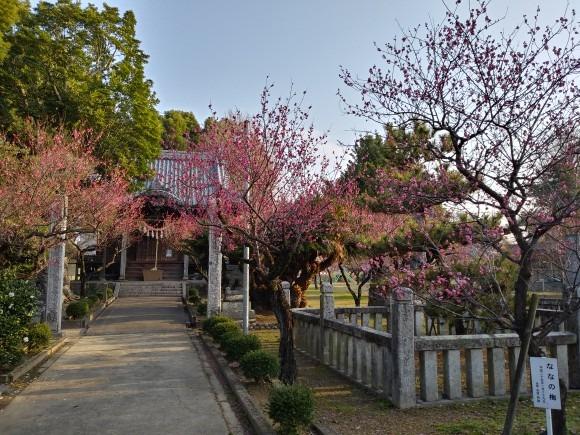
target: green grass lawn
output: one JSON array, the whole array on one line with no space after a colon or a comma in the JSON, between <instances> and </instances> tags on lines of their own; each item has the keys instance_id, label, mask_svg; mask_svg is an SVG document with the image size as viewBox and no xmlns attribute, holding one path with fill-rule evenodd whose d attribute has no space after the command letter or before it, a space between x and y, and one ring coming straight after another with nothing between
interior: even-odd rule
<instances>
[{"instance_id":1,"label":"green grass lawn","mask_svg":"<svg viewBox=\"0 0 580 435\"><path fill-rule=\"evenodd\" d=\"M354 301L344 282L333 283L335 306L338 307L355 307ZM320 308L320 291L311 285L306 293L308 303L308 307L315 308ZM363 289L363 292L361 300L361 306L367 306L368 300L368 289Z\"/></svg>"},{"instance_id":2,"label":"green grass lawn","mask_svg":"<svg viewBox=\"0 0 580 435\"><path fill-rule=\"evenodd\" d=\"M508 400L473 400L465 402L413 408L404 410L393 408L389 402L354 385L330 369L298 353L297 355L299 382L310 386L314 391L316 403L316 418L340 434L356 433L373 435L377 434L409 435L413 434L436 435L484 435L501 433ZM545 415L544 410L533 407L529 398L524 398L519 403L513 434L524 435L535 435L540 433L545 424ZM580 393L573 392L568 395L567 417L570 434L580 434ZM253 332L260 337L264 350L274 355L278 355L278 330L258 330Z\"/></svg>"}]
</instances>

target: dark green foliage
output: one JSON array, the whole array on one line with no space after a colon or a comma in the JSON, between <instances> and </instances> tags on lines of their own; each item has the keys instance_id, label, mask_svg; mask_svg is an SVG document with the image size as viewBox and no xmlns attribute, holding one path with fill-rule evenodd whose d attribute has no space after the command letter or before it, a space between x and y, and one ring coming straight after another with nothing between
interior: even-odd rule
<instances>
[{"instance_id":1,"label":"dark green foliage","mask_svg":"<svg viewBox=\"0 0 580 435\"><path fill-rule=\"evenodd\" d=\"M224 342L222 347L225 352L228 359L234 361L238 361L246 354L251 351L258 350L261 348L261 343L259 339L256 335L241 335L238 337L232 338L225 342Z\"/></svg>"},{"instance_id":2,"label":"dark green foliage","mask_svg":"<svg viewBox=\"0 0 580 435\"><path fill-rule=\"evenodd\" d=\"M259 382L276 377L280 369L278 359L274 356L262 350L256 350L246 353L240 360L240 366L244 375L248 378L253 379Z\"/></svg>"},{"instance_id":3,"label":"dark green foliage","mask_svg":"<svg viewBox=\"0 0 580 435\"><path fill-rule=\"evenodd\" d=\"M377 133L373 135L369 134L359 139L356 143L352 153L353 159L349 167L349 176L355 176L361 192L369 194L376 194L375 187L372 182L377 175L377 171L392 168L408 168L422 157L421 143L427 138L428 129L418 124L412 133L386 125L384 137ZM409 148L401 147L398 143L413 143L415 147Z\"/></svg>"},{"instance_id":4,"label":"dark green foliage","mask_svg":"<svg viewBox=\"0 0 580 435\"><path fill-rule=\"evenodd\" d=\"M35 313L37 304L37 289L30 281L20 280L14 278L6 273L0 274L0 369L9 369L16 365L21 359L24 353L25 338L27 331L27 327Z\"/></svg>"},{"instance_id":5,"label":"dark green foliage","mask_svg":"<svg viewBox=\"0 0 580 435\"><path fill-rule=\"evenodd\" d=\"M237 332L241 331L237 323L231 322L223 322L216 325L211 329L210 334L217 342L221 343L221 337L225 334L229 332Z\"/></svg>"},{"instance_id":6,"label":"dark green foliage","mask_svg":"<svg viewBox=\"0 0 580 435\"><path fill-rule=\"evenodd\" d=\"M213 316L203 321L202 325L202 329L207 332L210 333L213 327L220 323L227 322L233 322L233 319L223 316Z\"/></svg>"},{"instance_id":7,"label":"dark green foliage","mask_svg":"<svg viewBox=\"0 0 580 435\"><path fill-rule=\"evenodd\" d=\"M163 126L163 148L168 149L183 150L187 150L192 143L197 143L201 129L200 126L193 113L176 110L165 111L161 119Z\"/></svg>"},{"instance_id":8,"label":"dark green foliage","mask_svg":"<svg viewBox=\"0 0 580 435\"><path fill-rule=\"evenodd\" d=\"M148 170L148 163L159 154L162 128L155 106L157 101L151 88L153 83L145 78L144 67L148 57L140 48L140 43L135 36L136 19L131 10L121 14L117 8L104 4L100 9L90 4L86 6L72 0L59 0L53 3L42 1L32 10L22 14L13 30L4 34L4 40L10 47L0 66L0 129L13 133L21 132L26 118L32 118L51 126L63 125L67 128L86 127L103 134L95 149L96 155L125 169L130 177L142 177Z\"/></svg>"},{"instance_id":9,"label":"dark green foliage","mask_svg":"<svg viewBox=\"0 0 580 435\"><path fill-rule=\"evenodd\" d=\"M21 13L23 13L26 9L26 5L24 1L18 0L0 0L0 61L5 57L9 50L10 44L5 39L4 34L7 33L18 20Z\"/></svg>"},{"instance_id":10,"label":"dark green foliage","mask_svg":"<svg viewBox=\"0 0 580 435\"><path fill-rule=\"evenodd\" d=\"M107 300L113 297L114 292L112 288L107 287L107 288L103 290L104 289L99 290L96 292L96 296L101 300L104 301L105 299L105 293L106 295Z\"/></svg>"},{"instance_id":11,"label":"dark green foliage","mask_svg":"<svg viewBox=\"0 0 580 435\"><path fill-rule=\"evenodd\" d=\"M298 434L298 429L310 424L312 420L314 411L314 400L312 392L308 387L300 385L293 385L289 386L281 386L273 389L270 394L268 405L268 414L275 422L279 424L279 433L285 435L291 435Z\"/></svg>"},{"instance_id":12,"label":"dark green foliage","mask_svg":"<svg viewBox=\"0 0 580 435\"><path fill-rule=\"evenodd\" d=\"M197 311L198 315L205 316L207 313L207 302L201 302L197 304Z\"/></svg>"},{"instance_id":13,"label":"dark green foliage","mask_svg":"<svg viewBox=\"0 0 580 435\"><path fill-rule=\"evenodd\" d=\"M244 335L240 328L236 330L232 330L225 333L220 337L219 342L222 349L226 349L229 345L229 343L233 340L235 340Z\"/></svg>"},{"instance_id":14,"label":"dark green foliage","mask_svg":"<svg viewBox=\"0 0 580 435\"><path fill-rule=\"evenodd\" d=\"M92 309L99 303L100 299L98 296L94 295L91 295L84 299L82 299L88 303L90 309Z\"/></svg>"},{"instance_id":15,"label":"dark green foliage","mask_svg":"<svg viewBox=\"0 0 580 435\"><path fill-rule=\"evenodd\" d=\"M29 349L32 351L38 351L43 349L47 347L50 343L52 337L52 333L50 328L48 324L44 323L38 323L28 326L27 336L29 340L28 343Z\"/></svg>"},{"instance_id":16,"label":"dark green foliage","mask_svg":"<svg viewBox=\"0 0 580 435\"><path fill-rule=\"evenodd\" d=\"M199 292L197 288L195 287L192 287L188 288L188 301L192 304L196 305L200 303L201 301L201 297L199 296Z\"/></svg>"},{"instance_id":17,"label":"dark green foliage","mask_svg":"<svg viewBox=\"0 0 580 435\"><path fill-rule=\"evenodd\" d=\"M83 300L72 302L67 306L66 311L66 315L71 318L77 320L82 318L89 314L89 306L87 302Z\"/></svg>"}]
</instances>

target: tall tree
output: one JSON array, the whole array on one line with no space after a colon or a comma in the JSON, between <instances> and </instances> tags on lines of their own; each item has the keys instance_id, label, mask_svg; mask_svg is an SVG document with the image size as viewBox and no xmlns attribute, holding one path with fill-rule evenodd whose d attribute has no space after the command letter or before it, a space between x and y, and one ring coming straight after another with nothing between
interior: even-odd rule
<instances>
[{"instance_id":1,"label":"tall tree","mask_svg":"<svg viewBox=\"0 0 580 435\"><path fill-rule=\"evenodd\" d=\"M0 15L0 62L6 55L10 47L9 42L4 39L4 34L10 31L13 25L15 25L19 18L20 13L25 10L25 3L20 0L0 0L0 11L2 12Z\"/></svg>"},{"instance_id":2,"label":"tall tree","mask_svg":"<svg viewBox=\"0 0 580 435\"><path fill-rule=\"evenodd\" d=\"M145 78L144 67L148 57L140 48L140 43L135 37L136 19L130 10L121 15L117 8L104 5L101 10L90 4L86 7L72 0L60 0L55 3L41 1L34 10L23 14L21 20L5 32L4 40L11 45L7 55L0 65L0 126L4 131L13 132L19 131L28 117L53 125L63 125L69 128L85 127L103 133L95 152L100 158L118 163L131 177L142 175L147 170L147 163L158 155L160 149L161 125L155 106L157 101L151 89L152 83Z\"/></svg>"},{"instance_id":3,"label":"tall tree","mask_svg":"<svg viewBox=\"0 0 580 435\"><path fill-rule=\"evenodd\" d=\"M16 266L24 273L32 275L45 265L42 263L44 251L64 236L68 239L74 239L81 234L92 234L100 246L104 246L127 232L139 227L141 203L131 195L129 183L124 175L114 168L107 168L107 176L98 172L105 163L93 156L92 151L98 141L98 137L85 131L66 133L61 129L55 133L48 133L41 127L33 128L29 126L26 134L9 140L0 139L0 248L0 270ZM63 232L53 211L62 207L66 197L68 203L67 220L67 229ZM33 263L29 269L22 269L20 263L24 256Z\"/></svg>"},{"instance_id":4,"label":"tall tree","mask_svg":"<svg viewBox=\"0 0 580 435\"><path fill-rule=\"evenodd\" d=\"M164 149L187 150L194 143L198 142L201 129L199 124L193 113L177 110L171 110L164 112L162 117L163 129L162 145Z\"/></svg>"},{"instance_id":5,"label":"tall tree","mask_svg":"<svg viewBox=\"0 0 580 435\"><path fill-rule=\"evenodd\" d=\"M308 111L303 109L293 94L287 99L276 99L272 103L269 86L261 95L261 111L249 117L237 112L222 120L211 123L203 135L198 146L199 153L191 156L191 166L195 171L187 171L180 180L183 190L199 194L196 203L205 205L194 217L202 226L212 226L228 240L239 245L251 246L251 267L256 285L261 288L268 297L279 324L280 334L281 381L292 384L297 374L293 350L293 323L290 308L301 305L303 298L302 290L320 269L332 263L339 250L333 242L347 213L341 213L349 204L348 187L330 180L328 164L321 160L318 149L323 140L308 123ZM281 287L282 280L291 284L291 301L286 300Z\"/></svg>"},{"instance_id":6,"label":"tall tree","mask_svg":"<svg viewBox=\"0 0 580 435\"><path fill-rule=\"evenodd\" d=\"M503 237L488 237L488 241L504 256L517 265L513 311L507 322L523 339L526 333L527 302L533 261L539 244L560 227L574 221L580 208L579 159L580 88L577 82L580 71L580 42L577 38L578 22L573 10L544 27L539 20L539 8L534 17L524 17L520 25L509 31L496 31L500 21L490 18L487 13L488 1L480 0L463 18L460 6L447 12L446 20L439 25L419 26L404 33L399 39L378 48L386 64L371 67L368 79L360 80L344 69L341 74L348 86L360 91L362 104L348 106L353 114L406 128L420 122L430 129L430 137L421 144L433 164L431 180L415 177L405 180L384 176L384 188L391 191L401 207L430 196L434 185L448 183L451 168L472 188L467 191L448 192L438 189L440 199L461 207L484 235L495 234L484 215L498 213L505 223L503 230L512 237L518 249L509 246ZM532 338L531 355L541 355L539 342L550 330L543 324ZM566 306L558 322L571 313L570 301L572 288L568 288L563 298ZM539 197L538 186L554 186ZM512 427L506 422L506 434ZM512 400L518 389L512 389Z\"/></svg>"}]
</instances>

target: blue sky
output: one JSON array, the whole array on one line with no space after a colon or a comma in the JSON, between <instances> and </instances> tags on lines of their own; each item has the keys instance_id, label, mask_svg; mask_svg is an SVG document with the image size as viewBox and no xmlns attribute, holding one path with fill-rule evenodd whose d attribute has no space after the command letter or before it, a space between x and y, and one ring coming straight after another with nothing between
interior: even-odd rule
<instances>
[{"instance_id":1,"label":"blue sky","mask_svg":"<svg viewBox=\"0 0 580 435\"><path fill-rule=\"evenodd\" d=\"M340 64L363 76L370 66L379 61L373 42L384 42L392 39L403 28L430 20L439 22L443 16L444 6L440 0L219 0L108 0L109 5L133 10L137 19L137 36L142 42L142 47L150 57L146 70L147 76L154 81L154 89L160 101L158 110L179 109L193 111L201 123L209 114L209 103L220 115L235 107L249 113L257 111L259 94L268 77L276 84L275 93L286 95L292 82L296 90L307 90L306 102L312 105L313 122L318 131L329 131L330 142L354 143L355 131L375 130L379 127L345 115L336 94L339 88L345 89L338 77ZM538 2L546 18L551 20L563 12L567 4L578 9L580 0L493 0L491 10L506 16L506 26L518 20L524 12L532 15Z\"/></svg>"}]
</instances>

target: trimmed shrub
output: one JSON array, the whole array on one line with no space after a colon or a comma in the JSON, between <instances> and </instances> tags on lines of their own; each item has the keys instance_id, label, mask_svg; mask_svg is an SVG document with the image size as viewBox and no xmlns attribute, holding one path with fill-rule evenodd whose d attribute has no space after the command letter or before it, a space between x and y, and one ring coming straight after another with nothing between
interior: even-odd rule
<instances>
[{"instance_id":1,"label":"trimmed shrub","mask_svg":"<svg viewBox=\"0 0 580 435\"><path fill-rule=\"evenodd\" d=\"M207 302L202 302L198 303L196 308L197 312L197 314L203 316L207 315Z\"/></svg>"},{"instance_id":2,"label":"trimmed shrub","mask_svg":"<svg viewBox=\"0 0 580 435\"><path fill-rule=\"evenodd\" d=\"M223 316L213 316L203 321L202 325L202 329L210 334L213 327L220 323L227 322L233 322L233 319Z\"/></svg>"},{"instance_id":3,"label":"trimmed shrub","mask_svg":"<svg viewBox=\"0 0 580 435\"><path fill-rule=\"evenodd\" d=\"M243 334L240 328L236 330L228 331L220 337L220 342L219 342L222 349L226 349L225 348L231 340L236 339L243 335Z\"/></svg>"},{"instance_id":4,"label":"trimmed shrub","mask_svg":"<svg viewBox=\"0 0 580 435\"><path fill-rule=\"evenodd\" d=\"M258 350L261 348L261 343L259 339L256 335L241 335L231 339L226 342L221 346L226 353L226 355L229 360L239 361L244 355L251 351Z\"/></svg>"},{"instance_id":5,"label":"trimmed shrub","mask_svg":"<svg viewBox=\"0 0 580 435\"><path fill-rule=\"evenodd\" d=\"M24 348L26 344L26 339L27 327L35 313L37 306L37 290L33 283L29 281L16 279L7 272L0 274L0 369L10 369L19 363L24 354Z\"/></svg>"},{"instance_id":6,"label":"trimmed shrub","mask_svg":"<svg viewBox=\"0 0 580 435\"><path fill-rule=\"evenodd\" d=\"M300 385L293 385L289 386L281 386L273 389L270 394L268 405L268 413L271 419L279 424L279 433L285 435L293 435L298 434L298 429L310 424L312 420L314 411L314 400L312 392L308 387Z\"/></svg>"},{"instance_id":7,"label":"trimmed shrub","mask_svg":"<svg viewBox=\"0 0 580 435\"><path fill-rule=\"evenodd\" d=\"M67 306L66 311L66 315L71 318L76 320L81 319L86 316L89 312L89 306L87 302L83 300L72 302Z\"/></svg>"},{"instance_id":8,"label":"trimmed shrub","mask_svg":"<svg viewBox=\"0 0 580 435\"><path fill-rule=\"evenodd\" d=\"M103 290L104 289L99 290L96 292L96 296L101 300L104 301L105 299L105 295L106 293L106 298L107 300L113 297L114 292L112 288L107 287L107 288Z\"/></svg>"},{"instance_id":9,"label":"trimmed shrub","mask_svg":"<svg viewBox=\"0 0 580 435\"><path fill-rule=\"evenodd\" d=\"M223 335L229 332L241 332L240 327L236 323L232 322L223 322L216 325L211 329L210 334L217 342L222 343L221 339Z\"/></svg>"},{"instance_id":10,"label":"trimmed shrub","mask_svg":"<svg viewBox=\"0 0 580 435\"><path fill-rule=\"evenodd\" d=\"M274 356L262 350L256 350L246 353L240 360L240 366L243 373L247 378L253 379L258 382L260 382L277 376L279 371L279 366L278 359Z\"/></svg>"},{"instance_id":11,"label":"trimmed shrub","mask_svg":"<svg viewBox=\"0 0 580 435\"><path fill-rule=\"evenodd\" d=\"M87 303L89 304L89 308L91 308L91 309L96 306L99 302L100 300L98 296L94 295L91 295L86 298Z\"/></svg>"},{"instance_id":12,"label":"trimmed shrub","mask_svg":"<svg viewBox=\"0 0 580 435\"><path fill-rule=\"evenodd\" d=\"M50 328L48 324L44 323L38 323L29 325L27 333L29 350L33 351L37 351L41 350L49 345L52 337L52 333Z\"/></svg>"},{"instance_id":13,"label":"trimmed shrub","mask_svg":"<svg viewBox=\"0 0 580 435\"><path fill-rule=\"evenodd\" d=\"M201 301L201 297L199 296L199 292L197 288L195 287L189 287L188 290L188 302L195 305L199 304Z\"/></svg>"}]
</instances>

